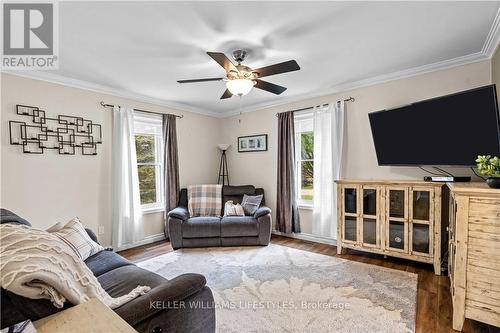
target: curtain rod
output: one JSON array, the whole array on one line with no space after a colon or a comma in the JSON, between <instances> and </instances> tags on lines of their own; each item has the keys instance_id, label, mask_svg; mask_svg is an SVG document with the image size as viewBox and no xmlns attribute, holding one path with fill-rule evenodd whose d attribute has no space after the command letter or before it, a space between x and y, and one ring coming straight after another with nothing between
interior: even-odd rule
<instances>
[{"instance_id":1,"label":"curtain rod","mask_svg":"<svg viewBox=\"0 0 500 333\"><path fill-rule=\"evenodd\" d=\"M293 110L292 111L292 112L296 112L303 111L315 108L316 106L310 106L312 107L307 107L299 109ZM345 102L353 102L356 100L352 97L349 97L343 100ZM328 103L324 103L326 104L319 105L317 106L322 106L325 107L329 105ZM276 113L275 116L278 117L279 113ZM338 102L340 102L339 100Z\"/></svg>"},{"instance_id":2,"label":"curtain rod","mask_svg":"<svg viewBox=\"0 0 500 333\"><path fill-rule=\"evenodd\" d=\"M135 111L143 112L147 113L163 115L164 113L151 111L139 109L134 108ZM101 100L100 105L103 107L109 107L120 106L118 105L107 104L102 101ZM185 116L181 115L179 115L171 114L178 118L182 118Z\"/></svg>"}]
</instances>

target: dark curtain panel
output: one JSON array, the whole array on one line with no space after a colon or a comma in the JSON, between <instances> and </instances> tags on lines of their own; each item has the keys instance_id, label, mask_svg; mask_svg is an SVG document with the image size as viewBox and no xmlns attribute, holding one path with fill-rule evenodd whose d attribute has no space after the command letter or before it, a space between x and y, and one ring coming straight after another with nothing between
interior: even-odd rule
<instances>
[{"instance_id":1,"label":"dark curtain panel","mask_svg":"<svg viewBox=\"0 0 500 333\"><path fill-rule=\"evenodd\" d=\"M277 222L276 226L278 231L285 233L300 232L298 208L296 198L296 176L295 172L296 168L295 161L295 143L294 120L293 112L284 112L278 114L278 159L277 182L277 205L276 212Z\"/></svg>"},{"instance_id":2,"label":"dark curtain panel","mask_svg":"<svg viewBox=\"0 0 500 333\"><path fill-rule=\"evenodd\" d=\"M178 149L177 145L176 122L176 116L169 114L163 114L163 128L164 150L164 180L165 202L165 212L166 214L177 206L179 198L179 193L180 189L179 182Z\"/></svg>"}]
</instances>

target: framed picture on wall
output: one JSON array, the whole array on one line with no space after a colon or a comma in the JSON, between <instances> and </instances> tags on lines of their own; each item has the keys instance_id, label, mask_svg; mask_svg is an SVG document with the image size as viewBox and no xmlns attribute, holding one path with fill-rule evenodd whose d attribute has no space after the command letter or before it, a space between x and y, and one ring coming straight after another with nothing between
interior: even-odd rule
<instances>
[{"instance_id":1,"label":"framed picture on wall","mask_svg":"<svg viewBox=\"0 0 500 333\"><path fill-rule=\"evenodd\" d=\"M267 134L261 134L263 135L258 135L246 136L238 137L238 152L250 152L267 151L268 147L267 146Z\"/></svg>"}]
</instances>

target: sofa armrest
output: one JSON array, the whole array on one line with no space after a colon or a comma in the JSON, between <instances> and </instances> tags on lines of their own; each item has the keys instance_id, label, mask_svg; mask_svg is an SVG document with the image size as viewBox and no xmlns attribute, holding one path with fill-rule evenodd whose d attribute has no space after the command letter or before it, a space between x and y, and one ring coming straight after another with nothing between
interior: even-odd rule
<instances>
[{"instance_id":1,"label":"sofa armrest","mask_svg":"<svg viewBox=\"0 0 500 333\"><path fill-rule=\"evenodd\" d=\"M130 301L118 308L113 310L130 325L133 326L143 321L159 312L175 308L179 306L179 302L200 291L206 285L206 280L204 276L199 274L190 273L181 275L171 280L168 280L152 289L147 293ZM184 305L189 307L189 304Z\"/></svg>"},{"instance_id":2,"label":"sofa armrest","mask_svg":"<svg viewBox=\"0 0 500 333\"><path fill-rule=\"evenodd\" d=\"M254 213L254 217L257 218L264 216L271 213L271 209L265 206L262 206L257 209L258 210Z\"/></svg>"},{"instance_id":3,"label":"sofa armrest","mask_svg":"<svg viewBox=\"0 0 500 333\"><path fill-rule=\"evenodd\" d=\"M188 219L189 219L189 212L187 208L185 207L179 206L168 212L168 217L172 217L185 221Z\"/></svg>"}]
</instances>

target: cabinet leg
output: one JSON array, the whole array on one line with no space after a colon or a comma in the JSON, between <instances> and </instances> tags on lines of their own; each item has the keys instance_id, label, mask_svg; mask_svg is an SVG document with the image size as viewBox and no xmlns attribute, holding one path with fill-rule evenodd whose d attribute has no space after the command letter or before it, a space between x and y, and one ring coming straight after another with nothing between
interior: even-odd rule
<instances>
[{"instance_id":1,"label":"cabinet leg","mask_svg":"<svg viewBox=\"0 0 500 333\"><path fill-rule=\"evenodd\" d=\"M457 318L461 316L458 315L455 315L456 310L455 312L454 310L453 319L453 329L461 332L462 330L465 318L463 315L461 318Z\"/></svg>"},{"instance_id":2,"label":"cabinet leg","mask_svg":"<svg viewBox=\"0 0 500 333\"><path fill-rule=\"evenodd\" d=\"M342 248L343 247L339 244L337 244L337 254L341 255L342 254L346 254L346 249Z\"/></svg>"},{"instance_id":3,"label":"cabinet leg","mask_svg":"<svg viewBox=\"0 0 500 333\"><path fill-rule=\"evenodd\" d=\"M441 275L441 266L440 262L437 262L436 264L436 262L433 264L434 268L435 275Z\"/></svg>"},{"instance_id":4,"label":"cabinet leg","mask_svg":"<svg viewBox=\"0 0 500 333\"><path fill-rule=\"evenodd\" d=\"M462 331L463 326L465 319L465 289L461 287L455 288L455 292L453 306L453 329L457 331Z\"/></svg>"}]
</instances>

